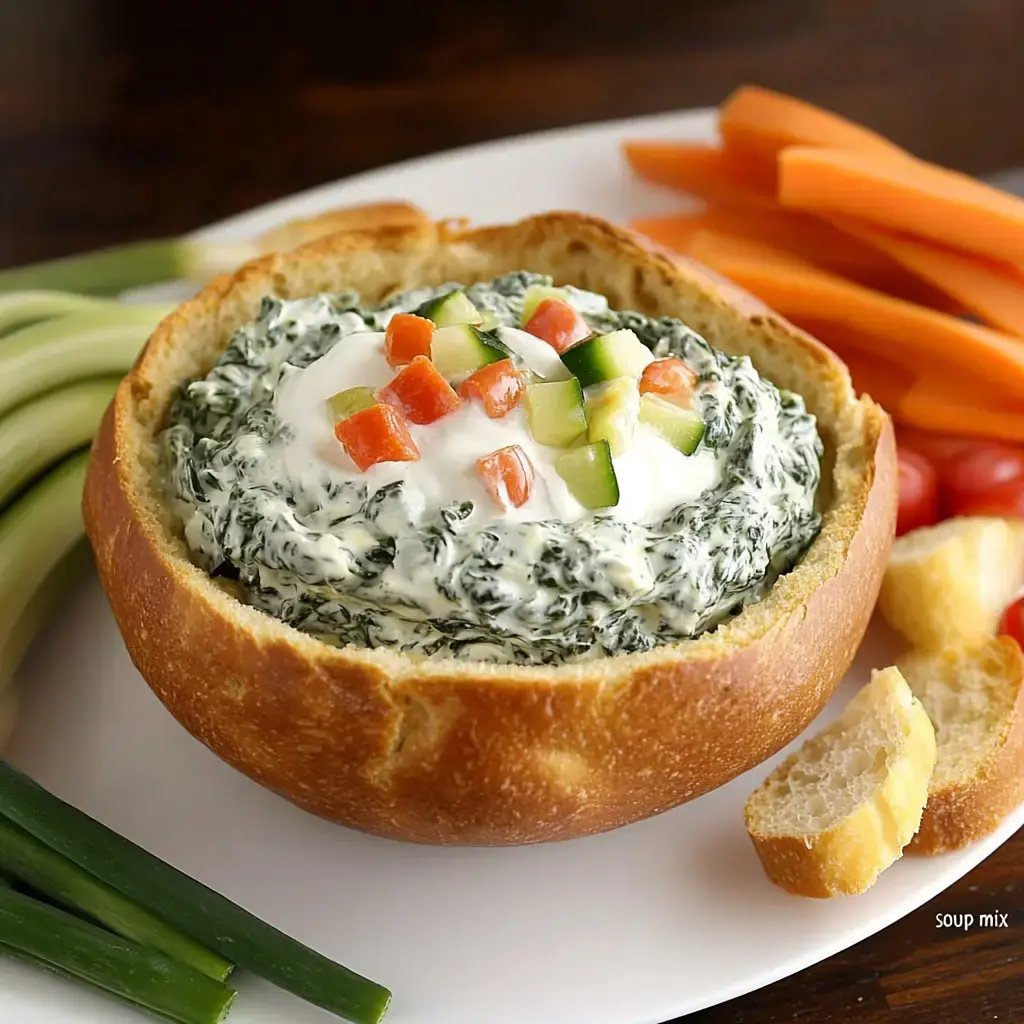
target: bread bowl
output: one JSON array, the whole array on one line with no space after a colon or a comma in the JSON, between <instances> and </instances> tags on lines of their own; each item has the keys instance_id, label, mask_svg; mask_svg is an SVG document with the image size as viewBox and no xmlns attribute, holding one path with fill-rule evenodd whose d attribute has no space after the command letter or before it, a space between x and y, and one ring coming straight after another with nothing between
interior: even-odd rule
<instances>
[{"instance_id":1,"label":"bread bowl","mask_svg":"<svg viewBox=\"0 0 1024 1024\"><path fill-rule=\"evenodd\" d=\"M895 450L890 419L869 397L855 398L846 369L828 350L713 276L645 248L632 236L591 217L553 212L510 225L469 230L449 223L336 234L286 254L263 257L212 283L163 322L113 400L94 445L83 510L102 580L131 656L156 695L188 730L237 769L317 815L375 834L415 842L501 845L570 838L622 826L696 797L757 764L789 742L821 709L852 660L869 620L890 549L895 517ZM267 293L287 299L351 288L370 301L409 287L484 280L524 267L606 295L616 308L678 317L722 350L749 355L763 375L804 396L824 442L820 532L797 565L778 579L764 597L709 633L640 653L544 665L494 664L465 659L412 657L386 648L333 647L247 604L193 561L156 482L156 442L179 384L207 372L238 327L254 320Z\"/></svg>"}]
</instances>

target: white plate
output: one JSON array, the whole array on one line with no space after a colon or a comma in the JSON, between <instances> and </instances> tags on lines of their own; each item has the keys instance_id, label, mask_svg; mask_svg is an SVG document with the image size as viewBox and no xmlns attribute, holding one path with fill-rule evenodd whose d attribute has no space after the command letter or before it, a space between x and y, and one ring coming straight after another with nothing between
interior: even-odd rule
<instances>
[{"instance_id":1,"label":"white plate","mask_svg":"<svg viewBox=\"0 0 1024 1024\"><path fill-rule=\"evenodd\" d=\"M774 889L765 879L742 827L742 801L768 769L764 766L690 805L610 834L561 844L502 850L427 848L374 839L315 820L231 770L183 731L161 707L130 664L95 577L74 594L65 613L36 646L19 678L27 695L11 758L52 790L290 933L394 989L390 1024L643 1024L661 1022L758 988L850 946L916 908L967 872L1014 832L1024 819L1022 810L995 835L959 854L901 861L861 898L805 902ZM297 196L205 231L204 237L224 240L249 236L281 220L349 202L396 196L411 198L437 217L463 213L479 221L514 217L547 208L579 208L618 219L677 208L678 200L630 180L616 146L627 134L708 138L713 130L709 111L609 123L495 143L399 165ZM138 1015L91 993L10 963L0 961L0 1019L11 1024L113 1024L138 1021ZM236 1024L324 1021L326 1017L254 979L242 977ZM877 627L827 716L891 653L890 642Z\"/></svg>"}]
</instances>

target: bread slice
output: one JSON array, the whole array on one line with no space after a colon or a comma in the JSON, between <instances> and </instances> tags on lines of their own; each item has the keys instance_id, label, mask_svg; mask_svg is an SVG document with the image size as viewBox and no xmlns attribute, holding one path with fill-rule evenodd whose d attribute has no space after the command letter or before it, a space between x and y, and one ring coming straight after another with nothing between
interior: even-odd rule
<instances>
[{"instance_id":1,"label":"bread slice","mask_svg":"<svg viewBox=\"0 0 1024 1024\"><path fill-rule=\"evenodd\" d=\"M908 852L928 854L957 849L993 831L1005 817L1024 800L1024 705L1022 695L1024 657L1018 644L1009 637L1000 637L935 653L915 652L900 661L900 668L912 690L922 702L936 729L937 757L921 826Z\"/></svg>"},{"instance_id":2,"label":"bread slice","mask_svg":"<svg viewBox=\"0 0 1024 1024\"><path fill-rule=\"evenodd\" d=\"M745 813L747 830L771 881L794 894L815 898L857 894L869 888L883 870L899 858L920 824L936 755L935 734L927 714L896 667L874 672L871 681L848 703L841 716L777 767L747 801Z\"/></svg>"},{"instance_id":3,"label":"bread slice","mask_svg":"<svg viewBox=\"0 0 1024 1024\"><path fill-rule=\"evenodd\" d=\"M994 636L1002 612L1024 583L1024 521L982 517L961 517L910 532L895 541L879 597L879 607L885 619L917 648L934 650L976 643Z\"/></svg>"},{"instance_id":4,"label":"bread slice","mask_svg":"<svg viewBox=\"0 0 1024 1024\"><path fill-rule=\"evenodd\" d=\"M386 228L421 228L430 225L430 220L422 210L414 205L403 201L387 201L332 209L310 218L292 220L260 235L257 241L258 250L265 253L291 250L334 233L371 230Z\"/></svg>"},{"instance_id":5,"label":"bread slice","mask_svg":"<svg viewBox=\"0 0 1024 1024\"><path fill-rule=\"evenodd\" d=\"M874 606L891 545L896 501L895 450L890 419L871 399L856 397L844 366L826 349L752 300L647 249L626 233L589 216L555 212L507 225L468 229L448 223L392 226L331 235L297 250L265 257L213 282L161 324L115 399L94 443L83 509L101 577L132 659L155 693L190 731L242 772L319 815L375 833L419 842L505 844L569 838L616 827L690 800L751 768L792 740L824 706L857 650ZM761 374L804 397L824 439L820 534L795 568L778 579L765 598L703 636L641 653L547 666L494 665L466 659L416 659L385 648L333 647L247 605L193 564L154 480L155 439L179 383L209 369L238 327L254 318L268 293L292 298L324 291L357 290L368 303L415 286L487 280L518 268L550 274L556 282L600 291L617 308L681 318L720 349L750 357Z\"/></svg>"}]
</instances>

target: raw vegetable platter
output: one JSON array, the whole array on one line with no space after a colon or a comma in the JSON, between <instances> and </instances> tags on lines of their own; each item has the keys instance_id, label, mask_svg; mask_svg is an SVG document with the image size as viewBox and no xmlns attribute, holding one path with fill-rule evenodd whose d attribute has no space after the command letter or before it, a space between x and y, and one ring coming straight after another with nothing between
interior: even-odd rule
<instances>
[{"instance_id":1,"label":"raw vegetable platter","mask_svg":"<svg viewBox=\"0 0 1024 1024\"><path fill-rule=\"evenodd\" d=\"M55 793L282 929L395 992L388 1020L400 1024L645 1024L669 1019L758 988L847 947L919 906L968 871L1016 830L1024 819L1020 810L993 835L958 854L900 861L865 896L823 902L798 900L768 884L742 827L742 801L768 770L769 763L690 805L610 834L562 844L500 850L424 848L374 839L311 818L232 771L178 727L150 693L127 657L97 580L92 576L69 588L60 617L41 635L18 676L23 708L9 754L12 761ZM465 215L479 222L508 219L549 208L579 208L617 221L675 211L680 199L634 180L617 150L622 137L710 138L713 112L698 111L622 121L505 141L402 164L289 198L199 233L208 242L243 241L286 220L348 203L395 197L412 200L436 216ZM82 988L0 958L0 1018L21 1024L115 1024L139 1019L137 1013ZM240 995L230 1019L241 1023L327 1020L322 1013L240 971ZM881 626L873 627L854 668L823 717L833 716L872 668L888 663L894 647ZM172 286L130 296L153 302L176 298L183 290Z\"/></svg>"}]
</instances>

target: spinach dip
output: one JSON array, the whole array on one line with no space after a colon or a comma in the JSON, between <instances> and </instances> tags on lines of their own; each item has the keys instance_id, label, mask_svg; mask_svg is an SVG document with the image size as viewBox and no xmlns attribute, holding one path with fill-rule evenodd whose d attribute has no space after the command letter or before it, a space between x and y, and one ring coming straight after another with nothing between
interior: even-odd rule
<instances>
[{"instance_id":1,"label":"spinach dip","mask_svg":"<svg viewBox=\"0 0 1024 1024\"><path fill-rule=\"evenodd\" d=\"M647 360L682 359L692 373L692 412L703 425L684 454L643 422L631 450L608 458L619 501L602 508L584 507L562 480L561 457L580 448L538 444L523 405L496 419L468 400L438 422L409 428L420 460L382 462L361 473L336 438L327 399L344 389L375 394L396 374L384 356L384 331L394 314L426 309L458 288L486 321L475 334L501 350L528 382L558 381L579 391L552 346L521 330L527 289L549 291L550 279L524 270L464 288L454 284L404 293L375 308L360 305L357 294L325 294L293 301L265 298L256 321L240 328L210 373L179 388L161 438L161 481L193 560L210 574L235 580L244 601L329 643L391 648L416 657L460 657L503 663L542 664L636 652L701 634L757 600L805 553L821 526L814 500L820 474L821 441L802 399L761 378L747 358L724 355L678 320L612 310L603 296L567 287L560 291L595 336L632 331ZM477 461L499 447L516 444L533 461L533 495L522 507L495 508L473 472Z\"/></svg>"}]
</instances>

